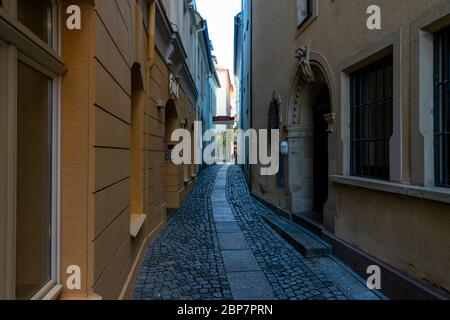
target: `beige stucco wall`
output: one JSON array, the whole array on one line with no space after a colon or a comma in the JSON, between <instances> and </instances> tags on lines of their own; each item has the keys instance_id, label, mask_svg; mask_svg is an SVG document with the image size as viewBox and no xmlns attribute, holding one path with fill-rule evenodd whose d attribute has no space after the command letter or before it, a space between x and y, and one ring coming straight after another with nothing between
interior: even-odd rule
<instances>
[{"instance_id":1,"label":"beige stucco wall","mask_svg":"<svg viewBox=\"0 0 450 320\"><path fill-rule=\"evenodd\" d=\"M438 287L450 289L450 279L447 274L450 269L450 237L449 206L442 204L354 188L348 187L341 187L338 192L338 212L336 228L336 235L348 241L363 250L398 268L404 272Z\"/></svg>"},{"instance_id":2,"label":"beige stucco wall","mask_svg":"<svg viewBox=\"0 0 450 320\"><path fill-rule=\"evenodd\" d=\"M82 6L83 20L82 30L78 32L64 31L62 37L63 56L68 72L63 78L62 90L63 138L62 162L61 253L61 270L65 270L70 265L80 265L82 273L82 289L78 291L64 290L62 298L94 298L98 296L104 299L126 298L130 295L136 273L146 245L165 224L165 195L161 187L164 183L164 130L165 124L164 111L158 110L156 101L161 97L168 95L168 70L158 56L150 74L147 61L148 53L147 36L141 26L141 13L134 1L119 1L112 3L108 0L99 0L94 3L87 2ZM140 76L143 81L144 99L140 117L143 121L142 142L144 167L141 173L144 189L142 195L143 209L146 220L137 237L133 239L130 234L131 166L131 125L132 67L135 63L140 66ZM62 271L62 280L65 284L67 275Z\"/></svg>"},{"instance_id":3,"label":"beige stucco wall","mask_svg":"<svg viewBox=\"0 0 450 320\"><path fill-rule=\"evenodd\" d=\"M327 79L331 94L333 112L338 113L333 132L329 137L329 170L331 175L347 175L349 165L346 154L345 131L349 121L342 112L346 106L342 102L347 89L341 85L343 73L347 67L351 67L385 47L392 47L395 69L394 136L391 142L392 182L409 184L413 182L422 185L427 183L411 177L421 176L419 171L429 164L424 163L419 149L423 142L417 128L409 122L417 111L412 110L415 92L411 89L416 76L411 70L412 63L418 59L412 43L415 22L427 14L437 19L448 10L448 2L440 0L412 0L378 1L382 11L382 30L371 31L366 28L366 9L374 2L369 0L325 1L316 1L318 15L300 34L297 28L297 1L258 0L253 6L253 31L252 115L254 128L265 128L271 99L274 91L281 97L283 126L287 126L295 97L297 65L295 50L308 43L311 47L313 63ZM411 197L400 199L392 194L348 188L340 184L330 183L330 194L324 217L326 226L340 237L367 252L391 264L409 275L449 290L448 270L450 257L447 234L450 226L450 205L417 199ZM270 202L287 210L291 210L289 179L284 189L276 188L275 177L260 177L258 166L252 166L252 191ZM285 127L281 138L286 138L288 133Z\"/></svg>"}]
</instances>

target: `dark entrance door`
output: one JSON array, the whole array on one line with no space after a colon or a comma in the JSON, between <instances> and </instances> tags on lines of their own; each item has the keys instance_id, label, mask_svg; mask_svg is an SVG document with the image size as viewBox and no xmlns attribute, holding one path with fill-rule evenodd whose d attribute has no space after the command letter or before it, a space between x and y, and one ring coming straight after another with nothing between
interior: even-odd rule
<instances>
[{"instance_id":1,"label":"dark entrance door","mask_svg":"<svg viewBox=\"0 0 450 320\"><path fill-rule=\"evenodd\" d=\"M328 126L325 120L324 115L330 112L330 100L328 90L324 89L320 94L315 108L314 109L314 166L314 212L315 218L322 223L323 219L324 206L328 198L328 182L329 178L328 165L328 131L327 133Z\"/></svg>"}]
</instances>

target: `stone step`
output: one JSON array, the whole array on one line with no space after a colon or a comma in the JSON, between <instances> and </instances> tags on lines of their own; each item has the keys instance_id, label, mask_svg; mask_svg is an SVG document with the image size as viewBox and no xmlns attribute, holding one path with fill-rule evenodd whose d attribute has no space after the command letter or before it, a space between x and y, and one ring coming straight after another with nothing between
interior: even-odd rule
<instances>
[{"instance_id":1,"label":"stone step","mask_svg":"<svg viewBox=\"0 0 450 320\"><path fill-rule=\"evenodd\" d=\"M290 221L274 215L262 215L265 222L277 232L297 250L305 257L309 258L330 256L332 252L331 246L315 235Z\"/></svg>"}]
</instances>

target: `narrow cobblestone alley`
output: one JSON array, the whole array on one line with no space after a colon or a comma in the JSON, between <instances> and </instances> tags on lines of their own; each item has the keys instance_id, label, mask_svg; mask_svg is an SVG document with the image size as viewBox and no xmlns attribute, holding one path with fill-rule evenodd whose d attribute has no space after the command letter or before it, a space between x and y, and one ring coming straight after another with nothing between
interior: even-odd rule
<instances>
[{"instance_id":1,"label":"narrow cobblestone alley","mask_svg":"<svg viewBox=\"0 0 450 320\"><path fill-rule=\"evenodd\" d=\"M356 276L331 257L310 259L306 259L267 225L260 214L273 214L270 210L257 203L250 195L239 166L212 166L203 171L196 185L182 205L168 222L167 227L157 239L150 244L135 286L134 300L259 300L282 299L299 300L312 299L316 300L377 299L380 298L368 290Z\"/></svg>"}]
</instances>

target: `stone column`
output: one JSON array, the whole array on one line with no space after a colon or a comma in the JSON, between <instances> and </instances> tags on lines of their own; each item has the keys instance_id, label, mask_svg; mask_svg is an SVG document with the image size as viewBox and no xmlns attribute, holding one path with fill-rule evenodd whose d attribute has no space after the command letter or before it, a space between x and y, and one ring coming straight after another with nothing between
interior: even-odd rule
<instances>
[{"instance_id":1,"label":"stone column","mask_svg":"<svg viewBox=\"0 0 450 320\"><path fill-rule=\"evenodd\" d=\"M328 142L328 171L329 175L334 175L338 174L336 156L337 152L336 135L336 113L329 113L324 115L324 118L328 125L328 129L327 131L329 135ZM335 229L335 221L337 210L337 192L333 184L329 182L328 195L328 199L324 206L323 223L326 229L334 233Z\"/></svg>"},{"instance_id":2,"label":"stone column","mask_svg":"<svg viewBox=\"0 0 450 320\"><path fill-rule=\"evenodd\" d=\"M313 190L314 186L313 173L313 128L297 126L288 127L289 155L289 184L292 202L292 211L298 213L311 211L313 208Z\"/></svg>"}]
</instances>

